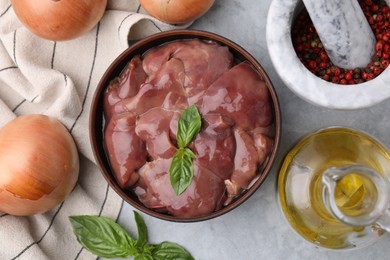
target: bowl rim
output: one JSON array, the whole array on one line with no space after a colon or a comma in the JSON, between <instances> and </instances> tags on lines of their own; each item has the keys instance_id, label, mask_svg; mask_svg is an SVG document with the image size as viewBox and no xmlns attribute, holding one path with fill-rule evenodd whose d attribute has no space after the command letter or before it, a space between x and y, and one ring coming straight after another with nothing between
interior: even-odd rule
<instances>
[{"instance_id":1,"label":"bowl rim","mask_svg":"<svg viewBox=\"0 0 390 260\"><path fill-rule=\"evenodd\" d=\"M291 36L291 27L294 20L294 16L303 0L272 0L268 13L266 27L266 40L270 57L276 71L279 76L288 88L299 97L308 102L315 105L333 109L346 110L358 109L372 106L390 98L390 69L389 67L374 79L363 83L351 85L341 85L326 81L318 77L309 71L301 62L297 56L293 47Z\"/></svg>"},{"instance_id":2,"label":"bowl rim","mask_svg":"<svg viewBox=\"0 0 390 260\"><path fill-rule=\"evenodd\" d=\"M276 158L281 138L281 112L277 94L272 83L264 69L256 59L239 45L228 39L217 34L201 30L187 29L178 29L157 33L147 37L135 43L122 52L109 66L104 73L95 90L91 103L89 118L89 133L92 150L97 166L111 188L125 201L135 208L142 212L159 219L174 222L182 222L186 223L203 221L212 219L222 215L236 208L249 198L261 185L269 174ZM119 75L119 73L134 55L143 53L153 47L176 40L195 39L210 40L221 44L227 46L234 56L242 60L247 60L258 72L268 87L273 106L275 133L273 148L258 178L249 189L245 191L229 205L205 216L188 218L182 218L171 215L160 213L148 208L141 203L136 201L128 196L124 190L119 187L110 169L107 157L104 153L103 144L103 135L104 129L103 122L102 109L103 93L111 79ZM98 140L102 141L100 146Z\"/></svg>"}]
</instances>

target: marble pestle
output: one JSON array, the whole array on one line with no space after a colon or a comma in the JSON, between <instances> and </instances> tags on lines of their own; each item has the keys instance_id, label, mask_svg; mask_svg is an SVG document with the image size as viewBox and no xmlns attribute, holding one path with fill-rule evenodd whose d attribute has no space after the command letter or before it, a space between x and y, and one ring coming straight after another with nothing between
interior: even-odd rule
<instances>
[{"instance_id":1,"label":"marble pestle","mask_svg":"<svg viewBox=\"0 0 390 260\"><path fill-rule=\"evenodd\" d=\"M336 66L347 69L352 69L358 67L365 67L371 60L372 56L375 52L376 39L361 8L357 0L302 0L316 29L326 51L330 59ZM385 0L389 4L390 0Z\"/></svg>"}]
</instances>

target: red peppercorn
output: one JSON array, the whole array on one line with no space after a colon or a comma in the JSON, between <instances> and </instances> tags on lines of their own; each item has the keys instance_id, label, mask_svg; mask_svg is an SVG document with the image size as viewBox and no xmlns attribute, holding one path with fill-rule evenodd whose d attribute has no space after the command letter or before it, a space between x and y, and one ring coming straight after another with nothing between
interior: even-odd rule
<instances>
[{"instance_id":1,"label":"red peppercorn","mask_svg":"<svg viewBox=\"0 0 390 260\"><path fill-rule=\"evenodd\" d=\"M341 79L339 83L345 85L347 84L347 80L345 79Z\"/></svg>"},{"instance_id":2,"label":"red peppercorn","mask_svg":"<svg viewBox=\"0 0 390 260\"><path fill-rule=\"evenodd\" d=\"M375 47L376 51L378 52L383 50L384 43L383 40L379 40L376 44Z\"/></svg>"},{"instance_id":3,"label":"red peppercorn","mask_svg":"<svg viewBox=\"0 0 390 260\"><path fill-rule=\"evenodd\" d=\"M373 74L375 75L379 75L382 71L383 70L379 67L377 66L373 68Z\"/></svg>"},{"instance_id":4,"label":"red peppercorn","mask_svg":"<svg viewBox=\"0 0 390 260\"><path fill-rule=\"evenodd\" d=\"M319 65L321 68L327 68L327 63L325 62L320 62Z\"/></svg>"},{"instance_id":5,"label":"red peppercorn","mask_svg":"<svg viewBox=\"0 0 390 260\"><path fill-rule=\"evenodd\" d=\"M308 65L310 69L315 69L317 66L316 62L312 60L310 62L309 60L309 65Z\"/></svg>"},{"instance_id":6,"label":"red peppercorn","mask_svg":"<svg viewBox=\"0 0 390 260\"><path fill-rule=\"evenodd\" d=\"M387 29L384 33L384 35L388 38L390 38L390 31L388 30Z\"/></svg>"},{"instance_id":7,"label":"red peppercorn","mask_svg":"<svg viewBox=\"0 0 390 260\"><path fill-rule=\"evenodd\" d=\"M388 13L390 10L390 8L388 6L384 6L381 8L381 12L384 14Z\"/></svg>"},{"instance_id":8,"label":"red peppercorn","mask_svg":"<svg viewBox=\"0 0 390 260\"><path fill-rule=\"evenodd\" d=\"M345 79L348 80L348 81L353 79L353 75L352 72L349 72L345 74Z\"/></svg>"},{"instance_id":9,"label":"red peppercorn","mask_svg":"<svg viewBox=\"0 0 390 260\"><path fill-rule=\"evenodd\" d=\"M338 76L339 74L340 76L341 70L340 72L340 68L336 67L334 67L333 71L334 75Z\"/></svg>"},{"instance_id":10,"label":"red peppercorn","mask_svg":"<svg viewBox=\"0 0 390 260\"><path fill-rule=\"evenodd\" d=\"M374 79L375 77L376 76L372 73L368 73L367 77L367 81L370 80Z\"/></svg>"},{"instance_id":11,"label":"red peppercorn","mask_svg":"<svg viewBox=\"0 0 390 260\"><path fill-rule=\"evenodd\" d=\"M321 59L324 61L327 61L329 58L326 52L325 51L321 51L319 54Z\"/></svg>"},{"instance_id":12,"label":"red peppercorn","mask_svg":"<svg viewBox=\"0 0 390 260\"><path fill-rule=\"evenodd\" d=\"M388 66L390 62L388 59L383 59L385 60L382 60L380 65L382 69L386 69Z\"/></svg>"},{"instance_id":13,"label":"red peppercorn","mask_svg":"<svg viewBox=\"0 0 390 260\"><path fill-rule=\"evenodd\" d=\"M339 83L340 80L339 79L337 76L334 76L332 79L332 83Z\"/></svg>"},{"instance_id":14,"label":"red peppercorn","mask_svg":"<svg viewBox=\"0 0 390 260\"><path fill-rule=\"evenodd\" d=\"M383 51L386 52L390 52L390 44L385 44L383 48Z\"/></svg>"}]
</instances>

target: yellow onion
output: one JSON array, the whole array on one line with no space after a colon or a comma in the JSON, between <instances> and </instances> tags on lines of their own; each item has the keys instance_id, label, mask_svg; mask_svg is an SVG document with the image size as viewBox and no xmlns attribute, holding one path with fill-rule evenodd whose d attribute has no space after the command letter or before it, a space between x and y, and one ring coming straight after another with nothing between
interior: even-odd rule
<instances>
[{"instance_id":1,"label":"yellow onion","mask_svg":"<svg viewBox=\"0 0 390 260\"><path fill-rule=\"evenodd\" d=\"M56 119L43 115L25 115L14 119L0 129L0 211L14 215L24 216L37 214L50 210L64 201L67 196L73 189L77 181L79 173L79 159L77 149L73 139L68 130Z\"/></svg>"},{"instance_id":2,"label":"yellow onion","mask_svg":"<svg viewBox=\"0 0 390 260\"><path fill-rule=\"evenodd\" d=\"M164 22L172 24L180 24L184 23L189 22L198 18L208 11L214 3L214 0L140 0L140 2L145 11L156 18Z\"/></svg>"},{"instance_id":3,"label":"yellow onion","mask_svg":"<svg viewBox=\"0 0 390 260\"><path fill-rule=\"evenodd\" d=\"M40 37L52 40L68 40L78 37L92 29L102 17L104 13L107 4L107 0L23 0L11 0L12 6L18 18L28 29Z\"/></svg>"}]
</instances>

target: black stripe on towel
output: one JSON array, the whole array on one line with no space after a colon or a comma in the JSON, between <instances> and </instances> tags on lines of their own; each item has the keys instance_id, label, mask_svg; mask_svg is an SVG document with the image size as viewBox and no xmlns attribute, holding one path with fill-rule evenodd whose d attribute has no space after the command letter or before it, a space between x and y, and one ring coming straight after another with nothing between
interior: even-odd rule
<instances>
[{"instance_id":1,"label":"black stripe on towel","mask_svg":"<svg viewBox=\"0 0 390 260\"><path fill-rule=\"evenodd\" d=\"M54 41L53 50L51 61L51 69L55 68L54 67L54 63L56 48L57 43L58 42Z\"/></svg>"},{"instance_id":2,"label":"black stripe on towel","mask_svg":"<svg viewBox=\"0 0 390 260\"><path fill-rule=\"evenodd\" d=\"M25 101L26 103L26 99L24 99L12 109L12 112L15 112Z\"/></svg>"},{"instance_id":3,"label":"black stripe on towel","mask_svg":"<svg viewBox=\"0 0 390 260\"><path fill-rule=\"evenodd\" d=\"M92 78L92 75L94 70L97 53L98 45L99 32L100 26L100 21L97 25L95 42L95 46L93 59L91 69L89 76L89 79L87 84L87 88L85 92L82 104L82 106L81 110L79 114L76 118L73 124L70 129L70 132L72 132L75 126L82 114L83 113L85 104L89 91Z\"/></svg>"},{"instance_id":4,"label":"black stripe on towel","mask_svg":"<svg viewBox=\"0 0 390 260\"><path fill-rule=\"evenodd\" d=\"M16 56L16 34L17 30L14 31L13 42L13 56L15 64L17 65Z\"/></svg>"},{"instance_id":5,"label":"black stripe on towel","mask_svg":"<svg viewBox=\"0 0 390 260\"><path fill-rule=\"evenodd\" d=\"M103 202L99 211L98 217L99 216L101 216L103 210L106 203L109 191L109 186L107 183L105 195Z\"/></svg>"},{"instance_id":6,"label":"black stripe on towel","mask_svg":"<svg viewBox=\"0 0 390 260\"><path fill-rule=\"evenodd\" d=\"M39 244L44 238L48 232L51 228L53 224L56 217L62 208L64 203L65 202L62 202L59 207L56 211L52 218L48 227L44 233L39 240L33 242L22 250L18 255L11 259L13 260L18 258L30 248L36 244Z\"/></svg>"},{"instance_id":7,"label":"black stripe on towel","mask_svg":"<svg viewBox=\"0 0 390 260\"><path fill-rule=\"evenodd\" d=\"M65 74L63 74L65 83L65 86L67 86L68 82L68 76Z\"/></svg>"},{"instance_id":8,"label":"black stripe on towel","mask_svg":"<svg viewBox=\"0 0 390 260\"><path fill-rule=\"evenodd\" d=\"M151 21L152 24L161 32L162 32L162 29L153 21Z\"/></svg>"},{"instance_id":9,"label":"black stripe on towel","mask_svg":"<svg viewBox=\"0 0 390 260\"><path fill-rule=\"evenodd\" d=\"M13 112L15 113L18 108L28 100L26 99L24 99L12 109L12 113ZM39 95L35 96L31 101L32 102L34 102L35 99L39 97Z\"/></svg>"},{"instance_id":10,"label":"black stripe on towel","mask_svg":"<svg viewBox=\"0 0 390 260\"><path fill-rule=\"evenodd\" d=\"M109 186L107 183L106 189L105 196L100 209L99 212L98 216L101 216L103 210L107 200L109 191ZM75 260L78 259L78 258L84 249L84 247L81 247L81 248L77 254L75 258Z\"/></svg>"},{"instance_id":11,"label":"black stripe on towel","mask_svg":"<svg viewBox=\"0 0 390 260\"><path fill-rule=\"evenodd\" d=\"M128 15L124 18L122 20L120 23L120 25L118 27L118 36L120 33L120 31L123 24L125 20L134 15L134 13L132 13Z\"/></svg>"},{"instance_id":12,"label":"black stripe on towel","mask_svg":"<svg viewBox=\"0 0 390 260\"><path fill-rule=\"evenodd\" d=\"M15 66L10 66L8 67L7 67L0 69L0 72L5 71L11 69L16 69L19 67Z\"/></svg>"},{"instance_id":13,"label":"black stripe on towel","mask_svg":"<svg viewBox=\"0 0 390 260\"><path fill-rule=\"evenodd\" d=\"M4 12L0 14L0 18L4 15L10 10L11 6L12 5L9 5Z\"/></svg>"}]
</instances>

